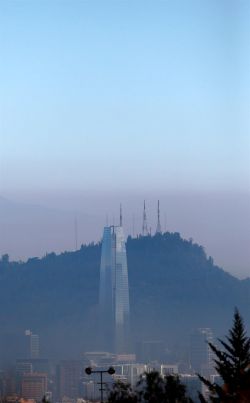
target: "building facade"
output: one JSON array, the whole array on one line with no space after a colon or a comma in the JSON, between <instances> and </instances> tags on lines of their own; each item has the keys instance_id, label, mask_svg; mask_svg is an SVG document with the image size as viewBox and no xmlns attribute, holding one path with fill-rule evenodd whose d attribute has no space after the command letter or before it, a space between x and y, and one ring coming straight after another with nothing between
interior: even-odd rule
<instances>
[{"instance_id":1,"label":"building facade","mask_svg":"<svg viewBox=\"0 0 250 403\"><path fill-rule=\"evenodd\" d=\"M191 336L190 341L190 361L191 367L194 373L199 373L205 376L209 376L214 373L213 354L211 349L208 343L213 343L213 331L209 328L199 328L194 331Z\"/></svg>"},{"instance_id":2,"label":"building facade","mask_svg":"<svg viewBox=\"0 0 250 403\"><path fill-rule=\"evenodd\" d=\"M30 330L26 330L25 333L25 335L27 339L27 348L26 350L28 354L27 354L29 358L35 358L33 359L39 358L40 354L40 346L39 335L32 333L32 331Z\"/></svg>"},{"instance_id":3,"label":"building facade","mask_svg":"<svg viewBox=\"0 0 250 403\"><path fill-rule=\"evenodd\" d=\"M83 376L83 363L79 360L62 360L57 367L57 400L61 401L65 398L75 399L75 400L79 397L81 393L80 388L81 390L81 380Z\"/></svg>"},{"instance_id":4,"label":"building facade","mask_svg":"<svg viewBox=\"0 0 250 403\"><path fill-rule=\"evenodd\" d=\"M127 353L129 350L129 297L128 276L125 238L122 225L114 226L105 227L103 235L100 274L100 290L99 294L100 320L101 327L100 331L101 339L101 344L104 349L118 353Z\"/></svg>"},{"instance_id":5,"label":"building facade","mask_svg":"<svg viewBox=\"0 0 250 403\"><path fill-rule=\"evenodd\" d=\"M22 378L21 391L21 396L26 399L32 399L36 401L36 402L40 402L46 394L47 390L47 374L43 373L26 373L28 374L23 374Z\"/></svg>"}]
</instances>

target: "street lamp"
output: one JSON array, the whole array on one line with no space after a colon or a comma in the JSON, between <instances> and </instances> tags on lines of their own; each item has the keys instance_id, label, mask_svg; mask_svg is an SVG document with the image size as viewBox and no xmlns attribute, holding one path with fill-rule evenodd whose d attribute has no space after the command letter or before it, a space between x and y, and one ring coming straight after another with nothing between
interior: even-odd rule
<instances>
[{"instance_id":1,"label":"street lamp","mask_svg":"<svg viewBox=\"0 0 250 403\"><path fill-rule=\"evenodd\" d=\"M115 369L113 367L109 367L109 369L107 370L94 370L90 367L87 367L85 370L85 371L87 375L91 375L93 373L99 373L100 375L100 389L99 389L101 392L101 403L103 403L103 390L104 392L103 383L103 373L107 373L111 375L113 375L115 373Z\"/></svg>"}]
</instances>

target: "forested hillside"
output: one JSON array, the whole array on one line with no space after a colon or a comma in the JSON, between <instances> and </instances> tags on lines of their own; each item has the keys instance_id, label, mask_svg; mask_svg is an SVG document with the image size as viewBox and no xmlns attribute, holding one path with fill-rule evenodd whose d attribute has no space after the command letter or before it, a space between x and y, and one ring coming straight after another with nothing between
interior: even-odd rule
<instances>
[{"instance_id":1,"label":"forested hillside","mask_svg":"<svg viewBox=\"0 0 250 403\"><path fill-rule=\"evenodd\" d=\"M217 335L223 335L229 327L234 307L238 306L248 326L250 299L250 280L240 281L213 264L212 258L207 258L203 248L193 242L182 239L178 233L166 233L161 235L133 238L128 238L127 245L131 311L131 325L134 340L162 340L170 346L186 342L192 329L196 327L212 327ZM78 355L85 350L98 349L96 342L97 326L99 272L101 244L92 244L87 246L82 246L77 252L66 252L59 255L52 253L40 259L32 258L25 262L9 262L6 255L0 260L0 288L1 356L5 358L9 355L13 356L22 354L21 342L25 328L40 333L43 355L58 357Z\"/></svg>"}]
</instances>

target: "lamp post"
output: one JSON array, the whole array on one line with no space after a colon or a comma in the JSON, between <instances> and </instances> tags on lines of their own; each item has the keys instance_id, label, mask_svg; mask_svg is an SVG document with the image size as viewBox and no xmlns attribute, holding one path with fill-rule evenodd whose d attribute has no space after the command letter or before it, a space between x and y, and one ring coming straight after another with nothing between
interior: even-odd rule
<instances>
[{"instance_id":1,"label":"lamp post","mask_svg":"<svg viewBox=\"0 0 250 403\"><path fill-rule=\"evenodd\" d=\"M99 389L101 393L101 403L103 403L103 390L104 392L103 383L103 373L107 373L111 375L113 375L115 373L115 369L112 367L111 367L107 370L94 370L90 367L87 367L85 370L85 371L87 375L91 375L93 373L99 373L100 375L100 389Z\"/></svg>"}]
</instances>

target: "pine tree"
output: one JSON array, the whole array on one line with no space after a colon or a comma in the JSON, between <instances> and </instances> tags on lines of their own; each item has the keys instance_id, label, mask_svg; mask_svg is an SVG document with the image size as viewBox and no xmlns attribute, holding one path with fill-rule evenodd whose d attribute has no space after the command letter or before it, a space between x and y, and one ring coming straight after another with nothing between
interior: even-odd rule
<instances>
[{"instance_id":1,"label":"pine tree","mask_svg":"<svg viewBox=\"0 0 250 403\"><path fill-rule=\"evenodd\" d=\"M186 396L186 387L185 385L181 383L179 376L177 376L169 375L165 377L165 403L192 403L192 399Z\"/></svg>"},{"instance_id":2,"label":"pine tree","mask_svg":"<svg viewBox=\"0 0 250 403\"><path fill-rule=\"evenodd\" d=\"M212 343L208 343L216 358L214 359L215 365L215 369L222 379L223 385L221 386L216 383L212 383L200 375L198 375L201 381L208 387L210 394L210 402L230 403L237 402L237 403L250 402L250 339L247 337L243 321L237 309L235 309L233 324L225 341L218 339L223 348L221 351L214 345ZM200 395L200 401L205 403L205 399Z\"/></svg>"}]
</instances>

